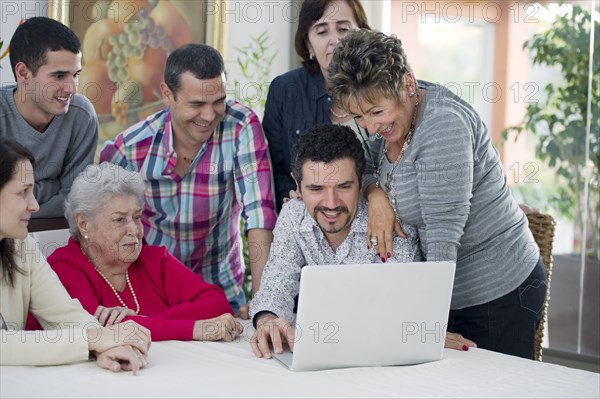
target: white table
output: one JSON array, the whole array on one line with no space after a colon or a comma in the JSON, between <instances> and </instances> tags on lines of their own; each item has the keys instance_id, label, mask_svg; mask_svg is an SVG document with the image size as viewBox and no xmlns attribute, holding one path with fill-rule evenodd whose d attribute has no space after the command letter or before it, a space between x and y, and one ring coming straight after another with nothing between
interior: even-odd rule
<instances>
[{"instance_id":1,"label":"white table","mask_svg":"<svg viewBox=\"0 0 600 399\"><path fill-rule=\"evenodd\" d=\"M600 398L600 378L599 374L504 355L480 349L472 349L467 352L446 350L442 361L413 366L341 369L315 372L290 372L276 360L255 359L248 342L253 327L247 326L243 337L235 343L170 341L153 343L150 354L150 365L135 377L128 373L115 373L99 369L93 362L51 367L0 367L0 398L25 397L145 397L340 397L555 397Z\"/></svg>"}]
</instances>

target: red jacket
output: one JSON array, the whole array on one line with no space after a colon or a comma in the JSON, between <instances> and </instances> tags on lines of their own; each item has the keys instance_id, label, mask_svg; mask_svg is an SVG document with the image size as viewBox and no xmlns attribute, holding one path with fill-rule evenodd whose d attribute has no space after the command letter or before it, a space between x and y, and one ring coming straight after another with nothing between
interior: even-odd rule
<instances>
[{"instance_id":1,"label":"red jacket","mask_svg":"<svg viewBox=\"0 0 600 399\"><path fill-rule=\"evenodd\" d=\"M194 321L210 319L233 311L220 287L203 282L202 278L188 269L168 252L165 247L143 245L138 259L130 265L128 272L132 287L140 305L140 316L130 316L124 320L133 320L151 330L153 341L170 340L192 340ZM47 259L50 264L71 296L78 299L89 313L94 314L99 305L107 307L122 306L114 293L80 249L79 244L70 239L66 246L58 249ZM130 289L126 286L119 294L129 309L135 310L136 306Z\"/></svg>"}]
</instances>

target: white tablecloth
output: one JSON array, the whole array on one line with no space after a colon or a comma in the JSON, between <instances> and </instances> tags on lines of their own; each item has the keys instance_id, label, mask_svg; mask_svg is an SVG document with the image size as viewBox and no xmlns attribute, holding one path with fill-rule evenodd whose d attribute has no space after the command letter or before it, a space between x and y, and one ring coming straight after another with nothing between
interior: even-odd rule
<instances>
[{"instance_id":1,"label":"white tablecloth","mask_svg":"<svg viewBox=\"0 0 600 399\"><path fill-rule=\"evenodd\" d=\"M442 361L413 366L341 369L315 372L290 372L276 360L255 359L248 342L252 329L249 325L243 337L235 343L170 341L153 343L150 354L150 365L135 376L130 373L114 373L100 369L93 362L51 367L0 367L0 398L25 397L145 397L340 397L555 397L600 398L600 378L599 374L504 355L480 349L472 349L467 352L446 350Z\"/></svg>"}]
</instances>

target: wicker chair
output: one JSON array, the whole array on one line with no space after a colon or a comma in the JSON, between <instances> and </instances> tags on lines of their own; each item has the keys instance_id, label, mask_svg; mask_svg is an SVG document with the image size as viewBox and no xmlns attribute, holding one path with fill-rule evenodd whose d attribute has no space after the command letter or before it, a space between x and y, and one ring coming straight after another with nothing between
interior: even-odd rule
<instances>
[{"instance_id":1,"label":"wicker chair","mask_svg":"<svg viewBox=\"0 0 600 399\"><path fill-rule=\"evenodd\" d=\"M535 359L541 361L542 359L542 342L544 334L544 328L547 321L547 310L550 297L550 293L553 259L552 252L555 227L555 222L552 216L545 214L529 214L527 216L529 223L529 227L533 234L534 239L539 247L541 256L545 266L547 281L547 291L546 300L542 309L542 317L536 333L535 342Z\"/></svg>"}]
</instances>

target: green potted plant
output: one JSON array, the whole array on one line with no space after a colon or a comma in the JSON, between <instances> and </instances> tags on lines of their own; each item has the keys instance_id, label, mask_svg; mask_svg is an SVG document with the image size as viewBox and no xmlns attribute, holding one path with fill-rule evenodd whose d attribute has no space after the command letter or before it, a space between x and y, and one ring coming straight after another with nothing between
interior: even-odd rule
<instances>
[{"instance_id":1,"label":"green potted plant","mask_svg":"<svg viewBox=\"0 0 600 399\"><path fill-rule=\"evenodd\" d=\"M239 67L244 78L244 82L238 80L234 81L235 87L236 98L242 103L253 109L261 117L266 103L266 98L270 81L270 76L273 62L279 51L270 51L273 45L270 41L270 36L266 30L257 36L250 36L250 43L242 47L236 47L235 49L238 54L236 60Z\"/></svg>"},{"instance_id":2,"label":"green potted plant","mask_svg":"<svg viewBox=\"0 0 600 399\"><path fill-rule=\"evenodd\" d=\"M598 75L600 68L600 24L597 13L594 21L590 11L573 4L571 13L558 17L549 29L534 36L525 42L523 47L531 52L534 64L559 68L562 79L561 83L549 83L544 88L548 99L544 102L536 102L528 105L525 119L520 125L507 128L504 132L505 140L509 131L526 132L537 137L536 156L555 172L557 185L554 194L548 199L560 215L574 221L576 229L584 225L584 212L587 212L587 237L579 237L587 243L586 255L597 260L599 256L599 236L600 192L598 186L600 171L600 109ZM592 64L594 82L591 95L588 99L588 86L590 72L590 28L594 33L594 44ZM590 116L589 159L586 162L586 133L589 113Z\"/></svg>"}]
</instances>

